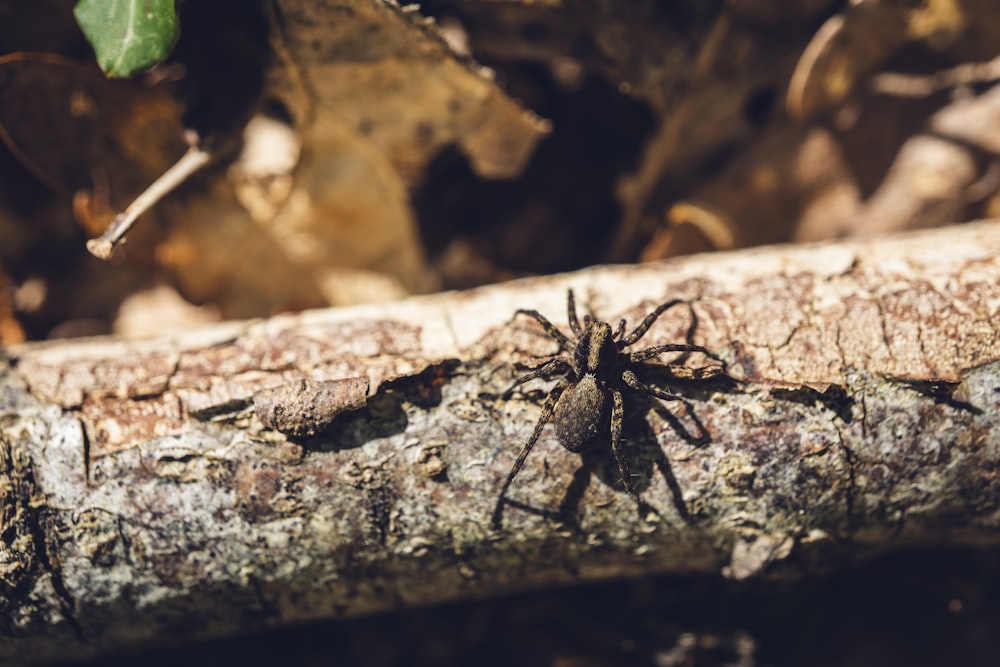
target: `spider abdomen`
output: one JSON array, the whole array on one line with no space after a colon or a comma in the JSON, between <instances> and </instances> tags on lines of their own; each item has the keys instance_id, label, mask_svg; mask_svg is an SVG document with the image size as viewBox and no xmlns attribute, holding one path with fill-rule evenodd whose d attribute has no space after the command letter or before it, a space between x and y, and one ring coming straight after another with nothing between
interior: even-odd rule
<instances>
[{"instance_id":1,"label":"spider abdomen","mask_svg":"<svg viewBox=\"0 0 1000 667\"><path fill-rule=\"evenodd\" d=\"M606 391L593 374L586 374L577 382L568 386L559 398L553 413L553 423L559 442L570 452L579 452L589 449L601 435L607 432L607 422L609 410L609 404Z\"/></svg>"}]
</instances>

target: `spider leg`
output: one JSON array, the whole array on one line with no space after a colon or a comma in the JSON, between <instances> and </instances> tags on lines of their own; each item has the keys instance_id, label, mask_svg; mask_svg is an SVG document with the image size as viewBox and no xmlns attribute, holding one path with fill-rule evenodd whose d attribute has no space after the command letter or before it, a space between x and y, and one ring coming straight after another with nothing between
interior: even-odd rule
<instances>
[{"instance_id":1,"label":"spider leg","mask_svg":"<svg viewBox=\"0 0 1000 667\"><path fill-rule=\"evenodd\" d=\"M567 309L569 322L572 332L579 338L582 334L582 330L576 313L574 293L572 289L569 289L567 299Z\"/></svg>"},{"instance_id":2,"label":"spider leg","mask_svg":"<svg viewBox=\"0 0 1000 667\"><path fill-rule=\"evenodd\" d=\"M536 320L543 328L547 334L558 342L560 346L560 350L572 349L572 343L567 336L560 331L552 322L535 310L520 309L515 312L515 316L522 314L529 316Z\"/></svg>"},{"instance_id":3,"label":"spider leg","mask_svg":"<svg viewBox=\"0 0 1000 667\"><path fill-rule=\"evenodd\" d=\"M685 440L689 443L698 446L709 443L709 433L693 411L692 407L685 397L642 383L631 370L627 370L622 373L622 379L629 387L638 392L643 393L665 401L678 401L683 405L686 413L698 430L698 435L691 432L686 426L682 425L679 419L668 411L671 416L667 417L675 431Z\"/></svg>"},{"instance_id":4,"label":"spider leg","mask_svg":"<svg viewBox=\"0 0 1000 667\"><path fill-rule=\"evenodd\" d=\"M628 494L638 501L639 497L632 479L627 459L624 453L621 443L622 422L624 413L622 395L619 390L615 389L612 392L611 433L611 446L614 457L618 465L622 478L623 484Z\"/></svg>"},{"instance_id":5,"label":"spider leg","mask_svg":"<svg viewBox=\"0 0 1000 667\"><path fill-rule=\"evenodd\" d=\"M629 361L633 363L644 361L665 352L699 352L712 359L720 362L724 364L724 361L714 353L702 346L687 344L664 344L643 349L628 354Z\"/></svg>"},{"instance_id":6,"label":"spider leg","mask_svg":"<svg viewBox=\"0 0 1000 667\"><path fill-rule=\"evenodd\" d=\"M672 364L667 364L662 367L669 373L672 378L678 379L699 381L726 375L726 371L724 366L717 366L691 367Z\"/></svg>"},{"instance_id":7,"label":"spider leg","mask_svg":"<svg viewBox=\"0 0 1000 667\"><path fill-rule=\"evenodd\" d=\"M634 343L644 335L660 315L674 306L680 304L688 304L688 302L680 299L674 299L659 306L645 317L643 321L630 333L621 340L619 348L625 347Z\"/></svg>"},{"instance_id":8,"label":"spider leg","mask_svg":"<svg viewBox=\"0 0 1000 667\"><path fill-rule=\"evenodd\" d=\"M500 494L491 517L491 526L495 529L500 529L502 522L502 516L506 492L516 476L521 470L526 459L536 443L545 425L551 418L558 398L569 383L564 381L555 387L543 403L542 412L529 439L523 446L501 489Z\"/></svg>"},{"instance_id":9,"label":"spider leg","mask_svg":"<svg viewBox=\"0 0 1000 667\"><path fill-rule=\"evenodd\" d=\"M531 380L541 377L545 377L560 371L567 372L572 368L571 362L563 358L556 358L518 378L501 396L507 399L512 393L515 388Z\"/></svg>"},{"instance_id":10,"label":"spider leg","mask_svg":"<svg viewBox=\"0 0 1000 667\"><path fill-rule=\"evenodd\" d=\"M627 370L622 373L622 380L631 388L636 391L650 395L663 400L678 401L685 402L685 398L677 394L674 394L646 384L639 380L633 371Z\"/></svg>"},{"instance_id":11,"label":"spider leg","mask_svg":"<svg viewBox=\"0 0 1000 667\"><path fill-rule=\"evenodd\" d=\"M619 321L619 323L617 327L612 335L612 340L619 340L624 332L626 325L626 321L624 318Z\"/></svg>"}]
</instances>

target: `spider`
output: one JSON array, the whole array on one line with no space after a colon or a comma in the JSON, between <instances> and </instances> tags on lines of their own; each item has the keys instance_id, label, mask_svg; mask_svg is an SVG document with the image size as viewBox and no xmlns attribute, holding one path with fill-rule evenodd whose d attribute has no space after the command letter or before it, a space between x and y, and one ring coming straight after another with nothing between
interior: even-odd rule
<instances>
[{"instance_id":1,"label":"spider","mask_svg":"<svg viewBox=\"0 0 1000 667\"><path fill-rule=\"evenodd\" d=\"M694 368L673 364L663 365L674 378L706 379L726 374L723 360L702 346L687 344L662 344L631 352L624 351L643 337L659 316L674 306L688 302L678 299L668 301L649 313L635 329L625 335L626 320L622 318L613 333L609 324L584 314L582 325L577 318L573 290L569 289L567 300L568 321L576 340L571 340L538 311L518 309L514 316L527 315L536 320L550 337L558 342L560 355L517 379L501 397L508 398L515 388L533 379L560 374L564 376L545 399L540 417L528 441L524 444L503 485L491 519L493 528L500 528L506 493L538 439L546 423L551 419L560 444L571 452L580 453L594 446L607 425L610 410L610 443L626 492L639 502L639 497L630 475L628 462L622 448L621 435L624 412L622 394L623 386L640 393L667 401L684 401L682 396L645 384L639 380L633 368L647 365L646 361L666 352L697 352L717 361L722 365Z\"/></svg>"}]
</instances>

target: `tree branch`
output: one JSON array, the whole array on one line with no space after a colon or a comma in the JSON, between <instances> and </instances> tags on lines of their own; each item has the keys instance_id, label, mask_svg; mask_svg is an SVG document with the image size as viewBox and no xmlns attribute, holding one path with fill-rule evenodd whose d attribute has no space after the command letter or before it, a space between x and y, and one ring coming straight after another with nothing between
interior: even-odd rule
<instances>
[{"instance_id":1,"label":"tree branch","mask_svg":"<svg viewBox=\"0 0 1000 667\"><path fill-rule=\"evenodd\" d=\"M1000 226L982 223L863 243L777 248L701 256L661 264L604 268L383 305L313 312L218 326L179 337L141 342L106 339L25 345L10 351L10 365L0 379L0 658L10 663L82 656L161 642L588 580L676 571L721 571L732 577L795 577L910 545L1000 543L998 307L1000 295ZM536 322L511 316L517 308L536 309L567 332L565 299L571 285L581 306L614 325L623 317L633 325L658 304L672 298L694 299L693 311L676 307L656 323L638 346L686 342L705 346L725 359L733 379L674 381L665 387L689 400L662 404L625 393L624 447L645 509L624 494L614 460L605 450L581 457L562 450L548 428L511 487L502 530L492 532L488 522L502 482L538 417L546 383L536 379L505 400L498 397L517 375L557 348ZM305 424L261 420L253 408L255 393L282 416L308 395ZM293 390L257 394L287 384Z\"/></svg>"}]
</instances>

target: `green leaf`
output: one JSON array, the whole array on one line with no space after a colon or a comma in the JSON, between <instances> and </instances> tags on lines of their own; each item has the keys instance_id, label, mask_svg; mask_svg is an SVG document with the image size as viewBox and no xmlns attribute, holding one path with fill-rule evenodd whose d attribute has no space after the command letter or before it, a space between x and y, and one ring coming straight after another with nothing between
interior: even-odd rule
<instances>
[{"instance_id":1,"label":"green leaf","mask_svg":"<svg viewBox=\"0 0 1000 667\"><path fill-rule=\"evenodd\" d=\"M98 63L108 77L129 77L152 67L167 57L176 41L179 33L179 25L174 0L79 0L74 9L74 15L84 34L94 49Z\"/></svg>"}]
</instances>

